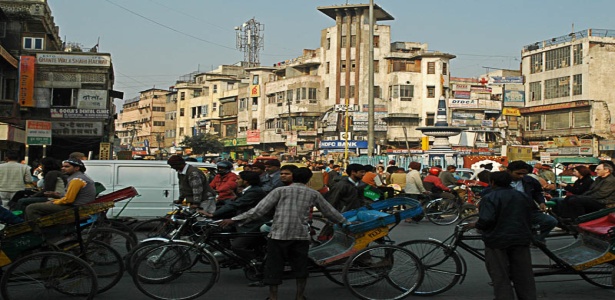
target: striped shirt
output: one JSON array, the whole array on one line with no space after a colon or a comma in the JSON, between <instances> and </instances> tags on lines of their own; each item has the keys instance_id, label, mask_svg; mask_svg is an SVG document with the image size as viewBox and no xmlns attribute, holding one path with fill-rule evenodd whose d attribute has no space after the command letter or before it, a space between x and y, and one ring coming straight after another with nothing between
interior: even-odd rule
<instances>
[{"instance_id":1,"label":"striped shirt","mask_svg":"<svg viewBox=\"0 0 615 300\"><path fill-rule=\"evenodd\" d=\"M233 217L232 220L248 222L258 219L262 217L271 211L275 210L275 212L269 238L277 240L309 240L308 221L312 207L316 206L322 214L334 223L342 223L346 221L344 217L328 203L320 193L310 188L304 184L294 183L288 186L276 188L260 201L258 205L250 210L240 215Z\"/></svg>"}]
</instances>

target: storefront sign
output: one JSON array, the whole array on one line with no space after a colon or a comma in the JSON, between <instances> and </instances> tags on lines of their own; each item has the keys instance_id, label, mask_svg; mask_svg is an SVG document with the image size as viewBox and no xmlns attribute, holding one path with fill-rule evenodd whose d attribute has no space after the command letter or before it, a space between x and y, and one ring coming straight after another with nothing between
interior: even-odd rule
<instances>
[{"instance_id":1,"label":"storefront sign","mask_svg":"<svg viewBox=\"0 0 615 300\"><path fill-rule=\"evenodd\" d=\"M260 144L260 130L248 130L247 132L246 143L249 144Z\"/></svg>"},{"instance_id":2,"label":"storefront sign","mask_svg":"<svg viewBox=\"0 0 615 300\"><path fill-rule=\"evenodd\" d=\"M353 131L368 131L368 112L353 112ZM375 125L374 130L377 131L387 131L387 124L385 120L388 116L388 113L384 112L374 112L374 121Z\"/></svg>"},{"instance_id":3,"label":"storefront sign","mask_svg":"<svg viewBox=\"0 0 615 300\"><path fill-rule=\"evenodd\" d=\"M471 95L470 91L454 91L454 97L458 99L470 99Z\"/></svg>"},{"instance_id":4,"label":"storefront sign","mask_svg":"<svg viewBox=\"0 0 615 300\"><path fill-rule=\"evenodd\" d=\"M309 130L311 131L299 131L298 134L300 136L317 136L317 131L313 130Z\"/></svg>"},{"instance_id":5,"label":"storefront sign","mask_svg":"<svg viewBox=\"0 0 615 300\"><path fill-rule=\"evenodd\" d=\"M502 114L508 116L521 116L520 111L518 108L514 108L504 107L502 111Z\"/></svg>"},{"instance_id":6,"label":"storefront sign","mask_svg":"<svg viewBox=\"0 0 615 300\"><path fill-rule=\"evenodd\" d=\"M579 139L579 145L581 146L588 147L592 147L593 145L593 140L591 139Z\"/></svg>"},{"instance_id":7,"label":"storefront sign","mask_svg":"<svg viewBox=\"0 0 615 300\"><path fill-rule=\"evenodd\" d=\"M34 107L35 105L33 97L34 95L35 68L36 57L32 56L20 56L19 79L19 91L18 95L19 103L22 107Z\"/></svg>"},{"instance_id":8,"label":"storefront sign","mask_svg":"<svg viewBox=\"0 0 615 300\"><path fill-rule=\"evenodd\" d=\"M553 138L553 140L557 146L558 147L575 147L580 145L578 138L575 136L571 136L567 137L557 137Z\"/></svg>"},{"instance_id":9,"label":"storefront sign","mask_svg":"<svg viewBox=\"0 0 615 300\"><path fill-rule=\"evenodd\" d=\"M552 104L548 105L536 106L532 107L520 108L520 112L523 114L538 112L549 111L553 110L568 109L572 108L589 106L590 102L586 100L581 100L583 101L578 101L562 103Z\"/></svg>"},{"instance_id":10,"label":"storefront sign","mask_svg":"<svg viewBox=\"0 0 615 300\"><path fill-rule=\"evenodd\" d=\"M232 139L227 139L222 141L223 145L223 146L227 147L242 146L248 145L247 143L247 139L245 138L234 138Z\"/></svg>"},{"instance_id":11,"label":"storefront sign","mask_svg":"<svg viewBox=\"0 0 615 300\"><path fill-rule=\"evenodd\" d=\"M102 136L103 132L103 126L102 122L93 122L71 121L53 121L52 124L53 135L56 136Z\"/></svg>"},{"instance_id":12,"label":"storefront sign","mask_svg":"<svg viewBox=\"0 0 615 300\"><path fill-rule=\"evenodd\" d=\"M36 59L36 63L43 65L57 65L80 66L88 66L109 67L111 64L111 57L108 55L94 55L72 54L37 54Z\"/></svg>"},{"instance_id":13,"label":"storefront sign","mask_svg":"<svg viewBox=\"0 0 615 300\"><path fill-rule=\"evenodd\" d=\"M460 99L449 99L449 108L477 108L478 106L478 100Z\"/></svg>"},{"instance_id":14,"label":"storefront sign","mask_svg":"<svg viewBox=\"0 0 615 300\"><path fill-rule=\"evenodd\" d=\"M599 143L599 150L602 151L615 151L615 140L600 140Z\"/></svg>"},{"instance_id":15,"label":"storefront sign","mask_svg":"<svg viewBox=\"0 0 615 300\"><path fill-rule=\"evenodd\" d=\"M107 99L108 99L106 90L97 90L79 89L78 93L77 106L78 109L107 109Z\"/></svg>"},{"instance_id":16,"label":"storefront sign","mask_svg":"<svg viewBox=\"0 0 615 300\"><path fill-rule=\"evenodd\" d=\"M524 86L519 84L513 85L506 85L503 94L504 105L514 107L523 107L525 102L525 93Z\"/></svg>"},{"instance_id":17,"label":"storefront sign","mask_svg":"<svg viewBox=\"0 0 615 300\"><path fill-rule=\"evenodd\" d=\"M387 108L386 105L376 104L374 106L374 111L377 112L387 112ZM363 106L362 104L362 112L368 112L369 110L369 105L364 104Z\"/></svg>"},{"instance_id":18,"label":"storefront sign","mask_svg":"<svg viewBox=\"0 0 615 300\"><path fill-rule=\"evenodd\" d=\"M493 85L513 84L522 85L523 83L523 77L521 76L511 76L507 77L495 76L490 76L488 84Z\"/></svg>"},{"instance_id":19,"label":"storefront sign","mask_svg":"<svg viewBox=\"0 0 615 300\"><path fill-rule=\"evenodd\" d=\"M593 147L579 147L579 155L593 155Z\"/></svg>"},{"instance_id":20,"label":"storefront sign","mask_svg":"<svg viewBox=\"0 0 615 300\"><path fill-rule=\"evenodd\" d=\"M507 156L509 161L514 161L519 160L528 161L532 160L532 147L530 146L508 146L506 156Z\"/></svg>"},{"instance_id":21,"label":"storefront sign","mask_svg":"<svg viewBox=\"0 0 615 300\"><path fill-rule=\"evenodd\" d=\"M64 109L56 108L51 108L50 110L51 114L51 118L58 119L107 119L110 117L110 113L109 109L80 109L62 108Z\"/></svg>"},{"instance_id":22,"label":"storefront sign","mask_svg":"<svg viewBox=\"0 0 615 300\"><path fill-rule=\"evenodd\" d=\"M454 84L453 85L453 91L457 92L458 91L465 91L469 92L471 89L471 85L469 84L462 84L456 83Z\"/></svg>"},{"instance_id":23,"label":"storefront sign","mask_svg":"<svg viewBox=\"0 0 615 300\"><path fill-rule=\"evenodd\" d=\"M484 127L493 127L493 120L482 120L481 122L481 126Z\"/></svg>"},{"instance_id":24,"label":"storefront sign","mask_svg":"<svg viewBox=\"0 0 615 300\"><path fill-rule=\"evenodd\" d=\"M346 145L346 141L342 140L332 140L328 141L320 141L319 148L322 149L344 149ZM368 146L368 142L366 141L354 141L350 140L349 142L348 140L348 148L367 148Z\"/></svg>"},{"instance_id":25,"label":"storefront sign","mask_svg":"<svg viewBox=\"0 0 615 300\"><path fill-rule=\"evenodd\" d=\"M28 120L26 123L26 144L31 145L51 145L52 129L51 122L46 121L42 121Z\"/></svg>"}]
</instances>

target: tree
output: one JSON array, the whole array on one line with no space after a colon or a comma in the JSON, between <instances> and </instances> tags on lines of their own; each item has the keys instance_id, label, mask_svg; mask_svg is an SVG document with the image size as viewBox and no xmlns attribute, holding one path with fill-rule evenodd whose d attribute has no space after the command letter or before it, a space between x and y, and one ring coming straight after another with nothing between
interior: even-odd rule
<instances>
[{"instance_id":1,"label":"tree","mask_svg":"<svg viewBox=\"0 0 615 300\"><path fill-rule=\"evenodd\" d=\"M222 151L224 146L218 139L217 136L208 133L204 134L199 134L191 137L187 136L184 136L184 140L179 145L192 148L192 153L196 154L213 153L218 153Z\"/></svg>"}]
</instances>

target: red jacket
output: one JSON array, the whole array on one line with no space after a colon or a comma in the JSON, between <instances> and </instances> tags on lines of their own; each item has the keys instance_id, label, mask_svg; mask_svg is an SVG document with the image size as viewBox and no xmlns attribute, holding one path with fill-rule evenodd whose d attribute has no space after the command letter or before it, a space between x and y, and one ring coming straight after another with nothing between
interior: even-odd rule
<instances>
[{"instance_id":1,"label":"red jacket","mask_svg":"<svg viewBox=\"0 0 615 300\"><path fill-rule=\"evenodd\" d=\"M450 192L451 190L450 188L444 185L443 184L440 178L431 174L430 174L424 178L423 182L427 183L431 183L436 187L446 192Z\"/></svg>"},{"instance_id":2,"label":"red jacket","mask_svg":"<svg viewBox=\"0 0 615 300\"><path fill-rule=\"evenodd\" d=\"M218 194L218 201L223 200L232 200L236 198L235 191L237 187L236 181L238 176L234 172L230 172L224 175L216 174L210 185Z\"/></svg>"}]
</instances>

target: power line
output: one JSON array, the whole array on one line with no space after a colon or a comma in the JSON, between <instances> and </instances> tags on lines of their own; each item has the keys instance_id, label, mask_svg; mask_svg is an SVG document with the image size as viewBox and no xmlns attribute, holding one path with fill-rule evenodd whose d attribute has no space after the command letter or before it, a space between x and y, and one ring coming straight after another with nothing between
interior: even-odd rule
<instances>
[{"instance_id":1,"label":"power line","mask_svg":"<svg viewBox=\"0 0 615 300\"><path fill-rule=\"evenodd\" d=\"M155 24L175 32L188 37L204 42L210 44L218 46L223 48L233 50L237 50L234 48L230 47L217 43L207 40L201 38L185 32L176 29L167 25L161 23L145 16L138 13L125 7L113 2L109 0L104 0L107 2L124 10L128 12L144 19Z\"/></svg>"}]
</instances>

